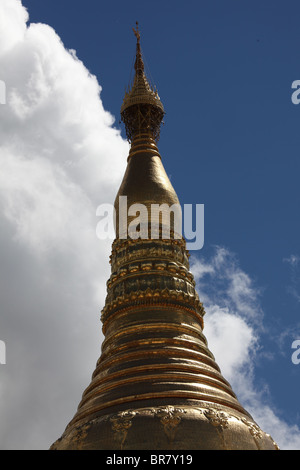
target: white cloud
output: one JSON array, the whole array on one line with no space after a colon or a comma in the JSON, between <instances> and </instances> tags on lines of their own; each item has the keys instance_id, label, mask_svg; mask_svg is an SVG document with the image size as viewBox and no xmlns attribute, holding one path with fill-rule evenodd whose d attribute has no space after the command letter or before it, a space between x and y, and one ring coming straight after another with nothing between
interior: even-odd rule
<instances>
[{"instance_id":1,"label":"white cloud","mask_svg":"<svg viewBox=\"0 0 300 470\"><path fill-rule=\"evenodd\" d=\"M129 146L113 126L114 118L103 107L100 97L101 87L73 51L67 51L53 29L43 24L25 24L29 16L19 0L2 0L0 4L0 79L6 83L6 105L0 106L0 294L1 301L0 338L6 345L6 365L0 368L0 444L2 449L31 449L48 448L59 436L75 412L83 391L89 382L97 359L100 354L101 334L100 311L104 303L106 281L109 276L109 258L111 241L99 241L96 237L96 208L102 202L112 203L125 168Z\"/></svg>"},{"instance_id":2,"label":"white cloud","mask_svg":"<svg viewBox=\"0 0 300 470\"><path fill-rule=\"evenodd\" d=\"M206 313L205 330L206 334L209 339L209 346L216 358L219 358L219 364L222 364L222 372L227 379L232 383L236 381L238 372L240 374L246 363L249 369L251 363L249 360L249 352L255 348L256 342L255 332L239 315L230 313L227 307L222 308L216 304L206 308Z\"/></svg>"},{"instance_id":3,"label":"white cloud","mask_svg":"<svg viewBox=\"0 0 300 470\"><path fill-rule=\"evenodd\" d=\"M292 267L296 267L300 261L300 256L292 254L288 258L284 258L283 261L289 263Z\"/></svg>"},{"instance_id":4,"label":"white cloud","mask_svg":"<svg viewBox=\"0 0 300 470\"><path fill-rule=\"evenodd\" d=\"M1 9L2 13L0 19L0 54L7 53L5 52L11 51L14 46L23 41L26 30L26 23L28 19L28 14L25 8L22 7L20 0L2 0Z\"/></svg>"},{"instance_id":5,"label":"white cloud","mask_svg":"<svg viewBox=\"0 0 300 470\"><path fill-rule=\"evenodd\" d=\"M255 363L261 350L260 336L263 331L263 313L260 303L261 290L257 288L252 280L240 267L234 255L227 249L217 246L210 260L202 260L193 255L191 259L191 269L195 276L200 297L204 304L206 312L204 319L204 332L208 341L208 346L213 353L224 377L229 381L240 402L254 418L265 432L269 433L282 449L300 449L300 428L296 425L289 425L272 406L268 386L260 384L258 389L255 382Z\"/></svg>"}]
</instances>

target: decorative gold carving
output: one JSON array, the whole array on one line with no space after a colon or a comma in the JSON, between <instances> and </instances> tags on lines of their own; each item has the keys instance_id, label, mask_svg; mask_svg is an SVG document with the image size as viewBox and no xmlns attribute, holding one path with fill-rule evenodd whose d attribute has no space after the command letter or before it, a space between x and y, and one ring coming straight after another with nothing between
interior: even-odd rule
<instances>
[{"instance_id":1,"label":"decorative gold carving","mask_svg":"<svg viewBox=\"0 0 300 470\"><path fill-rule=\"evenodd\" d=\"M231 447L230 446L227 442L226 444L224 433L224 429L228 428L229 424L229 419L228 415L224 412L217 411L211 408L210 408L204 411L204 416L208 419L212 426L214 426L218 434L220 440L222 444L224 450L226 450Z\"/></svg>"},{"instance_id":2,"label":"decorative gold carving","mask_svg":"<svg viewBox=\"0 0 300 470\"><path fill-rule=\"evenodd\" d=\"M218 427L222 429L224 429L228 427L228 416L223 412L219 412L212 409L204 410L204 414L209 421L213 426Z\"/></svg>"},{"instance_id":3,"label":"decorative gold carving","mask_svg":"<svg viewBox=\"0 0 300 470\"><path fill-rule=\"evenodd\" d=\"M246 424L248 428L250 433L254 438L259 438L259 440L262 436L261 430L260 429L254 422L250 422L250 421L244 418L242 418L241 421L245 424Z\"/></svg>"},{"instance_id":4,"label":"decorative gold carving","mask_svg":"<svg viewBox=\"0 0 300 470\"><path fill-rule=\"evenodd\" d=\"M112 271L117 271L121 266L139 260L149 260L150 257L155 262L167 264L168 262L173 261L179 264L179 266L183 265L182 269L184 273L188 272L189 266L187 253L184 245L174 244L174 240L163 241L161 240L139 240L139 243L132 244L129 239L127 244L113 245L112 253L110 258L110 262L112 266Z\"/></svg>"},{"instance_id":5,"label":"decorative gold carving","mask_svg":"<svg viewBox=\"0 0 300 470\"><path fill-rule=\"evenodd\" d=\"M188 280L175 276L170 276L166 273L159 272L159 273L151 271L151 272L145 270L143 273L138 273L138 275L124 277L125 275L116 282L109 282L107 286L108 288L108 293L107 302L110 302L124 294L128 294L134 291L135 292L149 288L153 291L168 289L171 291L181 291L193 297L199 297L193 285Z\"/></svg>"},{"instance_id":6,"label":"decorative gold carving","mask_svg":"<svg viewBox=\"0 0 300 470\"><path fill-rule=\"evenodd\" d=\"M158 407L130 410L121 413L110 419L113 423L113 430L115 431L117 439L124 444L128 430L131 426L133 417L137 415L151 414L155 417L159 418L165 433L170 441L174 440L175 435L179 424L184 417L184 414L197 411L204 416L217 431L224 449L231 449L232 445L230 435L226 435L227 443L225 440L224 430L229 428L229 420L236 420L242 422L248 427L250 433L254 438L257 448L261 449L258 440L262 439L263 433L256 423L244 418L211 408L196 408L188 406L181 408L174 406L168 405L164 407ZM273 443L275 450L279 450L279 447L269 434L265 434Z\"/></svg>"},{"instance_id":7,"label":"decorative gold carving","mask_svg":"<svg viewBox=\"0 0 300 470\"><path fill-rule=\"evenodd\" d=\"M248 428L250 433L253 438L258 449L260 449L260 441L262 437L262 433L260 428L253 422L251 422L244 418L241 419L241 420Z\"/></svg>"},{"instance_id":8,"label":"decorative gold carving","mask_svg":"<svg viewBox=\"0 0 300 470\"><path fill-rule=\"evenodd\" d=\"M186 409L179 408L172 406L167 406L162 408L158 408L154 410L155 415L159 418L162 425L163 425L164 431L167 436L170 440L174 439L177 427L182 419L182 414L186 413Z\"/></svg>"},{"instance_id":9,"label":"decorative gold carving","mask_svg":"<svg viewBox=\"0 0 300 470\"><path fill-rule=\"evenodd\" d=\"M193 295L180 291L168 289L166 288L162 290L158 289L153 290L149 287L143 291L136 291L126 294L120 296L106 304L101 313L101 322L105 322L109 313L122 306L129 303L133 303L136 305L143 304L147 299L147 303L155 304L161 301L165 303L168 298L169 303L178 302L191 306L200 316L204 316L205 312L203 306L196 293Z\"/></svg>"},{"instance_id":10,"label":"decorative gold carving","mask_svg":"<svg viewBox=\"0 0 300 470\"><path fill-rule=\"evenodd\" d=\"M253 423L249 424L248 423L250 434L255 438L261 439L262 437L262 433L259 427Z\"/></svg>"},{"instance_id":11,"label":"decorative gold carving","mask_svg":"<svg viewBox=\"0 0 300 470\"><path fill-rule=\"evenodd\" d=\"M114 436L116 440L120 443L121 449L122 449L128 433L128 431L132 425L132 419L135 417L136 413L135 411L124 411L119 413L115 416L111 417L110 420L112 424L112 429L114 432Z\"/></svg>"}]
</instances>

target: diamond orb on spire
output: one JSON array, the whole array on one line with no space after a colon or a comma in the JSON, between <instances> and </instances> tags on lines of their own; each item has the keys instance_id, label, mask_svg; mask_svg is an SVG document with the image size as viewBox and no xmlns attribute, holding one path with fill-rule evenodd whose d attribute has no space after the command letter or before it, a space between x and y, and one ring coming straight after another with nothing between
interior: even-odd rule
<instances>
[{"instance_id":1,"label":"diamond orb on spire","mask_svg":"<svg viewBox=\"0 0 300 470\"><path fill-rule=\"evenodd\" d=\"M138 27L138 23L136 20L136 30L133 28L134 33L137 39L138 44L140 41L140 33Z\"/></svg>"}]
</instances>

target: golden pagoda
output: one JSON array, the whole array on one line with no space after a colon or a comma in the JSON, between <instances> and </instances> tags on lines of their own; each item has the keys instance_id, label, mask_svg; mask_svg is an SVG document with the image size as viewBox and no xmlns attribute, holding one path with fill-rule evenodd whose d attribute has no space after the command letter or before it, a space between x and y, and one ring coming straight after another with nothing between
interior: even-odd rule
<instances>
[{"instance_id":1,"label":"golden pagoda","mask_svg":"<svg viewBox=\"0 0 300 470\"><path fill-rule=\"evenodd\" d=\"M222 375L203 333L204 309L196 291L194 278L189 269L189 257L184 240L171 225L170 237L163 237L163 213L155 232L151 232L147 220L140 220L140 230L146 230L146 237L127 237L131 219L120 217L120 197L126 197L127 205L142 204L149 209L153 203L169 207L180 203L164 169L157 146L164 109L157 92L151 87L145 73L140 44L140 33L137 26L135 33L137 39L134 83L122 103L121 116L126 128L127 137L131 144L126 171L115 201L116 219L116 237L112 245L111 264L111 275L107 283L107 295L101 318L104 336L101 353L90 383L84 392L76 413L60 438L51 446L52 450L148 450L170 449L191 450L274 450L279 448L270 436L262 431L239 402L230 385Z\"/></svg>"}]
</instances>

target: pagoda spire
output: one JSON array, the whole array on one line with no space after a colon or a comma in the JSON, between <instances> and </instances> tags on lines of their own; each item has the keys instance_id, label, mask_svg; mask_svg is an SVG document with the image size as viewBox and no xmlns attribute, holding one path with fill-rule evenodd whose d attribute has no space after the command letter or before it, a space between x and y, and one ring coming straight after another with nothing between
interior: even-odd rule
<instances>
[{"instance_id":1,"label":"pagoda spire","mask_svg":"<svg viewBox=\"0 0 300 470\"><path fill-rule=\"evenodd\" d=\"M133 30L137 40L136 46L135 75L133 84L129 92L126 92L121 109L121 118L125 125L127 138L131 142L136 135L146 132L150 133L153 138L158 141L160 133L160 127L165 113L163 105L156 90L151 86L144 70L144 64L141 50L140 39L140 33L137 22L136 29Z\"/></svg>"},{"instance_id":2,"label":"pagoda spire","mask_svg":"<svg viewBox=\"0 0 300 470\"><path fill-rule=\"evenodd\" d=\"M144 71L144 63L142 57L140 42L140 33L138 25L138 22L136 22L136 29L133 28L133 31L137 39L136 50L136 54L135 69L136 73L143 73Z\"/></svg>"},{"instance_id":3,"label":"pagoda spire","mask_svg":"<svg viewBox=\"0 0 300 470\"><path fill-rule=\"evenodd\" d=\"M197 292L194 278L189 265L189 255L184 237L176 237L173 229L168 238L162 235L164 211L180 203L164 169L157 145L159 129L164 112L163 106L156 92L151 88L145 75L140 47L140 33L138 26L134 31L137 41L134 84L125 97L121 109L121 113L131 145L125 174L115 201L117 229L111 252L111 274L107 282L107 294L101 317L104 339L91 382L85 390L76 412L63 434L50 448L57 450L140 450L192 449L215 450L250 450L277 449L276 445L270 436L262 431L238 400L228 381L224 378L203 334L205 312ZM136 204L143 204L149 212L153 205L160 205L162 210L157 236L127 237L130 219L121 217L120 203L124 198L131 209ZM147 224L149 220L141 220L140 225Z\"/></svg>"}]
</instances>

